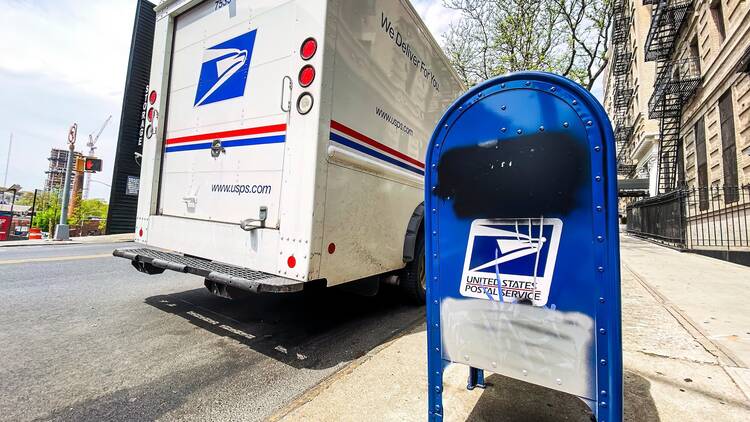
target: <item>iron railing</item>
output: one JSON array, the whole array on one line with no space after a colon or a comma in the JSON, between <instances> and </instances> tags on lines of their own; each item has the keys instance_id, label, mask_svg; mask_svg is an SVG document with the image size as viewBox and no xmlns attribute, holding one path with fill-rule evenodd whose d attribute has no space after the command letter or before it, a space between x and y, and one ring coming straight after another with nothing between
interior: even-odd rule
<instances>
[{"instance_id":1,"label":"iron railing","mask_svg":"<svg viewBox=\"0 0 750 422\"><path fill-rule=\"evenodd\" d=\"M669 245L681 248L685 246L683 195L684 191L674 191L667 194L645 199L627 207L627 229L629 233L652 239Z\"/></svg>"},{"instance_id":2,"label":"iron railing","mask_svg":"<svg viewBox=\"0 0 750 422\"><path fill-rule=\"evenodd\" d=\"M649 100L649 117L654 118L680 116L682 104L694 94L701 82L701 78L699 62L697 57L691 57L660 64L652 95Z\"/></svg>"},{"instance_id":3,"label":"iron railing","mask_svg":"<svg viewBox=\"0 0 750 422\"><path fill-rule=\"evenodd\" d=\"M624 43L620 43L614 44L613 61L612 65L613 67L613 75L618 76L627 74L630 70L632 63L632 57L633 53L628 43Z\"/></svg>"},{"instance_id":4,"label":"iron railing","mask_svg":"<svg viewBox=\"0 0 750 422\"><path fill-rule=\"evenodd\" d=\"M620 9L622 10L615 9L615 14L613 18L613 22L612 39L614 44L626 42L629 34L631 21L631 16L627 12L626 8Z\"/></svg>"},{"instance_id":5,"label":"iron railing","mask_svg":"<svg viewBox=\"0 0 750 422\"><path fill-rule=\"evenodd\" d=\"M672 56L678 35L684 23L693 11L693 0L657 0L653 1L644 2L644 4L652 4L652 17L644 48L646 61L659 60L667 59Z\"/></svg>"},{"instance_id":6,"label":"iron railing","mask_svg":"<svg viewBox=\"0 0 750 422\"><path fill-rule=\"evenodd\" d=\"M717 186L705 188L688 190L685 203L686 213L686 243L689 248L702 248L707 247L730 248L750 247L750 185L739 187L721 187Z\"/></svg>"},{"instance_id":7,"label":"iron railing","mask_svg":"<svg viewBox=\"0 0 750 422\"><path fill-rule=\"evenodd\" d=\"M676 189L681 146L681 126L682 108L685 103L695 92L701 82L700 68L697 58L674 60L676 47L682 30L694 11L694 0L643 0L643 4L651 4L652 16L644 47L644 57L646 61L657 61L657 74L653 92L648 102L648 118L660 120L659 139L659 156L657 168L658 192L663 195Z\"/></svg>"},{"instance_id":8,"label":"iron railing","mask_svg":"<svg viewBox=\"0 0 750 422\"><path fill-rule=\"evenodd\" d=\"M684 188L637 202L627 208L627 231L632 234L652 239L678 248L692 250L713 250L750 251L750 184L739 187L716 186L701 188Z\"/></svg>"}]
</instances>

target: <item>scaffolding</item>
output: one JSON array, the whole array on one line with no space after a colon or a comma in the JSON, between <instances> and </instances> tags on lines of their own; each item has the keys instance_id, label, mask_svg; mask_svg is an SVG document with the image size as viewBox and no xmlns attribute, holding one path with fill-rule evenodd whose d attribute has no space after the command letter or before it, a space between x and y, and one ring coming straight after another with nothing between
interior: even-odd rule
<instances>
[{"instance_id":1,"label":"scaffolding","mask_svg":"<svg viewBox=\"0 0 750 422\"><path fill-rule=\"evenodd\" d=\"M659 153L657 169L658 193L668 193L678 188L678 170L681 158L681 128L682 108L686 101L694 94L701 82L699 60L696 56L673 60L676 44L682 27L693 12L693 0L644 0L644 4L652 4L652 18L644 49L646 61L656 61L656 77L653 91L648 103L650 118L659 119Z\"/></svg>"},{"instance_id":2,"label":"scaffolding","mask_svg":"<svg viewBox=\"0 0 750 422\"><path fill-rule=\"evenodd\" d=\"M635 172L635 166L632 162L630 151L632 146L633 123L631 119L630 106L634 92L632 86L630 73L633 59L630 36L631 30L632 18L628 11L627 0L614 0L613 5L613 15L612 38L613 42L612 73L614 80L614 89L612 94L614 129L617 153L617 173L626 177L632 177Z\"/></svg>"},{"instance_id":3,"label":"scaffolding","mask_svg":"<svg viewBox=\"0 0 750 422\"><path fill-rule=\"evenodd\" d=\"M48 171L45 171L46 176L44 188L44 191L48 192L55 191L61 191L64 184L67 162L69 151L65 149L52 148L48 159L49 163ZM83 156L78 152L74 152L74 158L78 158ZM71 180L73 180L74 174L71 174Z\"/></svg>"}]
</instances>

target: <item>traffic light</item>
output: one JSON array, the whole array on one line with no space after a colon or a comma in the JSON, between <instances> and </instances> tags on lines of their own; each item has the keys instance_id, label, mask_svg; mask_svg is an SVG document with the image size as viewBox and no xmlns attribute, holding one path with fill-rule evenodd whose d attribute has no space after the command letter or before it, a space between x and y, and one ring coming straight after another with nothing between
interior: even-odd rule
<instances>
[{"instance_id":1,"label":"traffic light","mask_svg":"<svg viewBox=\"0 0 750 422\"><path fill-rule=\"evenodd\" d=\"M84 171L92 173L102 171L102 160L100 159L89 157L84 158Z\"/></svg>"},{"instance_id":2,"label":"traffic light","mask_svg":"<svg viewBox=\"0 0 750 422\"><path fill-rule=\"evenodd\" d=\"M74 171L80 173L84 171L85 165L85 159L82 157L78 157L78 156L74 158Z\"/></svg>"}]
</instances>

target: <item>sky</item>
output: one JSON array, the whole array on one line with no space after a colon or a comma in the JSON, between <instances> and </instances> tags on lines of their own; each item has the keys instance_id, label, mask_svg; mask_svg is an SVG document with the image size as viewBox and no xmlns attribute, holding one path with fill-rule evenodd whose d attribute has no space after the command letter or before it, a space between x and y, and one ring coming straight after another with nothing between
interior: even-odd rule
<instances>
[{"instance_id":1,"label":"sky","mask_svg":"<svg viewBox=\"0 0 750 422\"><path fill-rule=\"evenodd\" d=\"M135 7L134 0L110 0L99 2L72 0L0 0L0 58L0 138L0 180L5 169L10 132L13 136L7 185L19 184L26 190L43 187L50 148L65 148L69 127L75 122L79 123L77 150L87 152L88 133L96 132L109 115L114 116L99 138L97 155L104 160L104 172L93 175L89 197L109 199L109 187L116 144Z\"/></svg>"},{"instance_id":2,"label":"sky","mask_svg":"<svg viewBox=\"0 0 750 422\"><path fill-rule=\"evenodd\" d=\"M95 134L110 114L113 118L97 142L97 156L103 159L105 170L94 175L89 197L108 200L114 159L136 1L132 0L85 1L79 0L0 0L0 58L0 155L0 187L3 179L11 132L13 137L6 185L19 184L26 190L43 187L50 148L66 148L67 131L74 122L78 124L77 150L87 153L86 143L90 133ZM441 42L441 35L458 16L457 12L444 8L439 0L412 0L413 4L437 40Z\"/></svg>"}]
</instances>

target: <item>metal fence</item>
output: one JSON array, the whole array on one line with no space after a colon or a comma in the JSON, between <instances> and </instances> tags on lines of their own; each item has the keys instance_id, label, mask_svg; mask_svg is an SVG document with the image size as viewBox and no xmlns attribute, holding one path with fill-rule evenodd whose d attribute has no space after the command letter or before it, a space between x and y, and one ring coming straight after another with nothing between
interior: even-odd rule
<instances>
[{"instance_id":1,"label":"metal fence","mask_svg":"<svg viewBox=\"0 0 750 422\"><path fill-rule=\"evenodd\" d=\"M627 229L629 233L650 238L677 247L684 247L685 234L684 215L684 191L674 191L670 193L645 199L637 202L627 208Z\"/></svg>"},{"instance_id":2,"label":"metal fence","mask_svg":"<svg viewBox=\"0 0 750 422\"><path fill-rule=\"evenodd\" d=\"M627 232L649 238L676 247L685 249L726 250L750 250L750 185L739 187L727 187L715 186L703 188L685 188L637 202L627 207Z\"/></svg>"}]
</instances>

